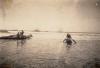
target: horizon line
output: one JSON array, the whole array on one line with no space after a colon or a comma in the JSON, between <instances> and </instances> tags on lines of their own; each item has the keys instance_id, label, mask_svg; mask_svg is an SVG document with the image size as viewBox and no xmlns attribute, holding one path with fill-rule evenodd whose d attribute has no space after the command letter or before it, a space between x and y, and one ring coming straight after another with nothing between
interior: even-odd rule
<instances>
[{"instance_id":1,"label":"horizon line","mask_svg":"<svg viewBox=\"0 0 100 68\"><path fill-rule=\"evenodd\" d=\"M37 31L33 30L23 30L26 31L39 32L52 32L65 33L93 33L100 34L100 32L93 32L91 31L92 32L82 31L84 32L80 31L58 31L60 30L56 31L44 30L45 31L41 30ZM5 29L0 29L0 31L22 31L18 29L7 29L9 30Z\"/></svg>"}]
</instances>

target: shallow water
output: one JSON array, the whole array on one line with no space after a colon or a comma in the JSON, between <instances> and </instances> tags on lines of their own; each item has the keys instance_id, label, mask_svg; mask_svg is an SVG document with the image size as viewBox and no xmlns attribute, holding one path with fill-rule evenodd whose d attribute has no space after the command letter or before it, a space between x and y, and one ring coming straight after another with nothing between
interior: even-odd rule
<instances>
[{"instance_id":1,"label":"shallow water","mask_svg":"<svg viewBox=\"0 0 100 68\"><path fill-rule=\"evenodd\" d=\"M66 35L65 33L33 33L32 32L33 36L31 39L27 40L22 40L24 41L18 40L0 40L0 63L1 65L5 63L10 64L13 66L10 68L83 68L84 65L89 62L94 61L95 58L100 59L100 54L99 56L100 48L100 35L92 34L76 34L72 34L73 38L77 41L77 44L73 45L69 48L62 42Z\"/></svg>"}]
</instances>

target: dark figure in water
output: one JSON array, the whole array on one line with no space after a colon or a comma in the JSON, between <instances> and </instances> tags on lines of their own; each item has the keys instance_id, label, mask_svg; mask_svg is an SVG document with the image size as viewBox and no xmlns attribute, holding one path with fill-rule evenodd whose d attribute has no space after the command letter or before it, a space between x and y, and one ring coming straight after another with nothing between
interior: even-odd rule
<instances>
[{"instance_id":1,"label":"dark figure in water","mask_svg":"<svg viewBox=\"0 0 100 68\"><path fill-rule=\"evenodd\" d=\"M72 45L74 41L75 45L76 43L77 42L73 39L72 38L70 34L67 34L66 38L62 41L65 43L67 43L67 45Z\"/></svg>"}]
</instances>

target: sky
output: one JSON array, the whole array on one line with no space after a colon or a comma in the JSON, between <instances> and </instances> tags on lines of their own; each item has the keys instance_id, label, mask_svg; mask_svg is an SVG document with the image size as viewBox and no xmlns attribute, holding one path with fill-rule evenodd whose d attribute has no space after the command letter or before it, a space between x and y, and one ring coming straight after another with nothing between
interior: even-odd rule
<instances>
[{"instance_id":1,"label":"sky","mask_svg":"<svg viewBox=\"0 0 100 68\"><path fill-rule=\"evenodd\" d=\"M100 23L100 4L99 0L6 0L3 2L0 0L0 29L19 29L32 30L37 29L41 30L54 31L59 31L76 32L100 32L99 29Z\"/></svg>"}]
</instances>

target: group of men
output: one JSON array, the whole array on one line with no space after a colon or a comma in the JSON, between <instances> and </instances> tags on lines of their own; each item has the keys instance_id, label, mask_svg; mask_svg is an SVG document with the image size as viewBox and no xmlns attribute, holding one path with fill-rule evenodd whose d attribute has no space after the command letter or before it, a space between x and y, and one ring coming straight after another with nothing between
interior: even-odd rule
<instances>
[{"instance_id":1,"label":"group of men","mask_svg":"<svg viewBox=\"0 0 100 68\"><path fill-rule=\"evenodd\" d=\"M17 33L17 37L20 38L22 38L24 35L24 31L22 29L22 31Z\"/></svg>"}]
</instances>

